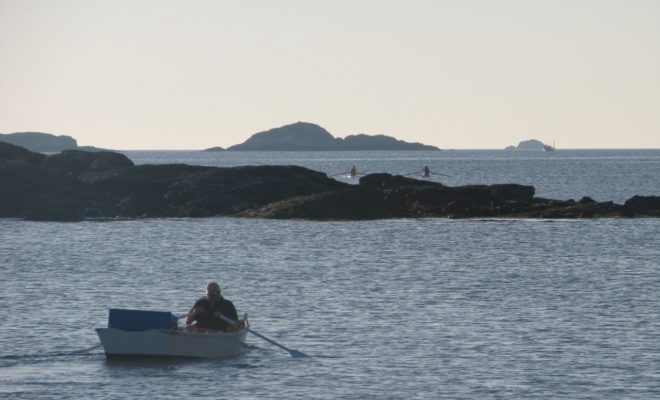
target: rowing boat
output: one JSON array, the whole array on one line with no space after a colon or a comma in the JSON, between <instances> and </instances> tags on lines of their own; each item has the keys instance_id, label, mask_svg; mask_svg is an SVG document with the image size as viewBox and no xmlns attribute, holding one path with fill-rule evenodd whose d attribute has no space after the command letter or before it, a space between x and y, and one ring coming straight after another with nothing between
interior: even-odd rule
<instances>
[{"instance_id":1,"label":"rowing boat","mask_svg":"<svg viewBox=\"0 0 660 400\"><path fill-rule=\"evenodd\" d=\"M239 355L247 351L245 342L248 329L239 329L233 332L213 331L177 326L178 318L169 312L111 309L109 315L107 328L97 328L96 331L107 356L156 356L179 357L214 358L231 357Z\"/></svg>"},{"instance_id":2,"label":"rowing boat","mask_svg":"<svg viewBox=\"0 0 660 400\"><path fill-rule=\"evenodd\" d=\"M157 356L180 357L213 358L220 358L238 356L246 351L245 343L247 331L242 329L235 332L198 332L179 329L154 329L139 331L131 331L113 328L98 328L96 330L107 356Z\"/></svg>"}]
</instances>

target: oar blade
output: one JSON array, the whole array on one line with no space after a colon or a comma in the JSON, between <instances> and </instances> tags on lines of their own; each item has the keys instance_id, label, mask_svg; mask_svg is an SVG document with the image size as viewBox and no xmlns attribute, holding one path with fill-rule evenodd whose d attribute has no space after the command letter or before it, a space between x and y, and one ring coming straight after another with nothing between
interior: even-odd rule
<instances>
[{"instance_id":1,"label":"oar blade","mask_svg":"<svg viewBox=\"0 0 660 400\"><path fill-rule=\"evenodd\" d=\"M295 358L309 358L309 356L302 352L297 350L290 350L289 352L292 357Z\"/></svg>"},{"instance_id":2,"label":"oar blade","mask_svg":"<svg viewBox=\"0 0 660 400\"><path fill-rule=\"evenodd\" d=\"M304 353L297 350L290 349L283 345L253 330L248 327L241 327L256 336L261 338L270 343L284 350L288 351L293 358L307 358L308 356ZM220 318L236 326L238 322L226 317L221 314Z\"/></svg>"}]
</instances>

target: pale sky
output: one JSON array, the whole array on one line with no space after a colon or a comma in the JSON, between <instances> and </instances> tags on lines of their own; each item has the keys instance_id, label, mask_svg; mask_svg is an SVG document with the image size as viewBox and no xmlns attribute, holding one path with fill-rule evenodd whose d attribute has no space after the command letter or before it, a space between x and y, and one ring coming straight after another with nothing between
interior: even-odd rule
<instances>
[{"instance_id":1,"label":"pale sky","mask_svg":"<svg viewBox=\"0 0 660 400\"><path fill-rule=\"evenodd\" d=\"M159 0L0 0L0 132L37 131L74 136L79 144L118 149L197 149L241 143L253 133L299 121L315 122L337 137L360 133L386 134L408 141L417 141L443 148L500 148L533 138L565 148L660 148L660 0L396 0L247 0L243 1Z\"/></svg>"}]
</instances>

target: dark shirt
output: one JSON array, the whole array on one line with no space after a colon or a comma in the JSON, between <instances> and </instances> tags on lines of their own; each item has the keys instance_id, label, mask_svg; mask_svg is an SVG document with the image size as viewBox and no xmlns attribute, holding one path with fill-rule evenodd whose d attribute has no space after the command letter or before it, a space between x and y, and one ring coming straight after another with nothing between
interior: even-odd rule
<instances>
[{"instance_id":1,"label":"dark shirt","mask_svg":"<svg viewBox=\"0 0 660 400\"><path fill-rule=\"evenodd\" d=\"M205 310L205 314L196 316L195 320L198 327L219 330L224 330L231 325L230 324L218 317L213 316L214 312L219 312L224 316L235 321L238 320L237 312L232 302L220 296L220 298L217 302L213 304L205 297L200 298L194 305L193 308L199 307Z\"/></svg>"}]
</instances>

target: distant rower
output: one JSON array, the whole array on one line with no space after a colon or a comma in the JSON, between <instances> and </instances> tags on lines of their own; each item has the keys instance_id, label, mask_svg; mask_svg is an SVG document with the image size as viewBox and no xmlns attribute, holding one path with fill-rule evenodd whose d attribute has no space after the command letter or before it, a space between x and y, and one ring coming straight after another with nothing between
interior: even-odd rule
<instances>
[{"instance_id":1,"label":"distant rower","mask_svg":"<svg viewBox=\"0 0 660 400\"><path fill-rule=\"evenodd\" d=\"M424 166L423 171L423 177L430 177L430 174L431 172L428 166Z\"/></svg>"}]
</instances>

